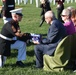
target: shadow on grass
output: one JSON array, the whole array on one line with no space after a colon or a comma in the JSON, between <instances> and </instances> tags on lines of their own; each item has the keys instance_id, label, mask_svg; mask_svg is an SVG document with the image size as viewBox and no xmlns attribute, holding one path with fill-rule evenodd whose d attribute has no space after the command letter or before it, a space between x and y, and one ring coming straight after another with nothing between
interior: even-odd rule
<instances>
[{"instance_id":1,"label":"shadow on grass","mask_svg":"<svg viewBox=\"0 0 76 75\"><path fill-rule=\"evenodd\" d=\"M5 63L4 68L8 67L11 68L9 67L16 68L14 67L18 68L16 67L24 68L31 67L35 65L35 62L30 62L26 63L23 64L26 64L22 67L15 64L17 63L11 64L12 63L6 64Z\"/></svg>"},{"instance_id":2,"label":"shadow on grass","mask_svg":"<svg viewBox=\"0 0 76 75\"><path fill-rule=\"evenodd\" d=\"M29 56L34 56L34 50L30 50L32 51L28 51L25 53ZM18 53L17 51L13 52L12 52L10 57L9 58L13 57L11 58L16 57L17 57Z\"/></svg>"},{"instance_id":3,"label":"shadow on grass","mask_svg":"<svg viewBox=\"0 0 76 75\"><path fill-rule=\"evenodd\" d=\"M18 50L12 50L11 52L11 56L9 57L17 57L18 53Z\"/></svg>"},{"instance_id":4,"label":"shadow on grass","mask_svg":"<svg viewBox=\"0 0 76 75\"><path fill-rule=\"evenodd\" d=\"M18 53L18 51L17 50L13 50L11 53L11 56L9 58L13 57L11 58L16 57L17 57ZM34 50L29 50L31 51L27 51L26 54L29 56L34 56Z\"/></svg>"},{"instance_id":5,"label":"shadow on grass","mask_svg":"<svg viewBox=\"0 0 76 75\"><path fill-rule=\"evenodd\" d=\"M42 36L47 36L47 34L39 34Z\"/></svg>"},{"instance_id":6,"label":"shadow on grass","mask_svg":"<svg viewBox=\"0 0 76 75\"><path fill-rule=\"evenodd\" d=\"M27 55L30 56L34 56L34 51L32 49L31 51L27 51Z\"/></svg>"}]
</instances>

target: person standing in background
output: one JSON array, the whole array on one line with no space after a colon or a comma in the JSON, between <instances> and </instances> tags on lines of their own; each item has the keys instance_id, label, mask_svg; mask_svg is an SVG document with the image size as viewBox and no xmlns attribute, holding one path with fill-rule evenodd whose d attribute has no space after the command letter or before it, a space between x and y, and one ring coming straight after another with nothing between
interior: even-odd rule
<instances>
[{"instance_id":1,"label":"person standing in background","mask_svg":"<svg viewBox=\"0 0 76 75\"><path fill-rule=\"evenodd\" d=\"M41 21L39 27L43 26L42 25L45 20L44 15L47 11L51 10L50 4L49 0L40 0L41 4L40 3L40 8L42 8L41 15L40 13L41 17Z\"/></svg>"},{"instance_id":2,"label":"person standing in background","mask_svg":"<svg viewBox=\"0 0 76 75\"><path fill-rule=\"evenodd\" d=\"M57 4L57 15L58 21L59 19L62 23L63 22L61 16L61 14L64 8L64 4L65 0L55 0L55 1Z\"/></svg>"},{"instance_id":3,"label":"person standing in background","mask_svg":"<svg viewBox=\"0 0 76 75\"><path fill-rule=\"evenodd\" d=\"M10 11L14 9L15 9L15 1L13 0L2 0L3 4L2 11L2 15L4 23L4 24L11 20L12 18Z\"/></svg>"}]
</instances>

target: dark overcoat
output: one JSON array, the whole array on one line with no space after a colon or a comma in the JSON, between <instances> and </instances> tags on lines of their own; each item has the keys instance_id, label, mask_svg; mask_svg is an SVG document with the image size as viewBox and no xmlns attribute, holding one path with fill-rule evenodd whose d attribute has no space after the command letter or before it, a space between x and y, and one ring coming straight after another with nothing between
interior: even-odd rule
<instances>
[{"instance_id":1,"label":"dark overcoat","mask_svg":"<svg viewBox=\"0 0 76 75\"><path fill-rule=\"evenodd\" d=\"M50 3L49 2L45 2L45 4L41 4L40 7L41 9L42 7L41 14L39 15L44 15L47 11L51 10Z\"/></svg>"},{"instance_id":2,"label":"dark overcoat","mask_svg":"<svg viewBox=\"0 0 76 75\"><path fill-rule=\"evenodd\" d=\"M40 47L35 47L37 48L41 48L38 50L42 50L43 51L43 55L44 54L52 55L56 49L56 48L58 44L67 34L66 30L62 23L56 19L54 20L53 20L52 24L50 26L47 34L47 38L42 40L41 43L42 44L36 45Z\"/></svg>"},{"instance_id":3,"label":"dark overcoat","mask_svg":"<svg viewBox=\"0 0 76 75\"><path fill-rule=\"evenodd\" d=\"M3 16L8 17L6 18L11 18L11 15L10 10L16 9L15 8L15 0L2 0L3 4L2 12Z\"/></svg>"}]
</instances>

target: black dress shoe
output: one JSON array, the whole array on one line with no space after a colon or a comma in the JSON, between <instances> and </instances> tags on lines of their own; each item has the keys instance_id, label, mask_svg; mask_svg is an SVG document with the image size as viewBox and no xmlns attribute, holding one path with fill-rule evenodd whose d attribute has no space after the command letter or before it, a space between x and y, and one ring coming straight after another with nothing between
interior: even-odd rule
<instances>
[{"instance_id":1,"label":"black dress shoe","mask_svg":"<svg viewBox=\"0 0 76 75\"><path fill-rule=\"evenodd\" d=\"M18 61L17 60L16 65L20 67L24 67L25 66L23 62L22 61Z\"/></svg>"}]
</instances>

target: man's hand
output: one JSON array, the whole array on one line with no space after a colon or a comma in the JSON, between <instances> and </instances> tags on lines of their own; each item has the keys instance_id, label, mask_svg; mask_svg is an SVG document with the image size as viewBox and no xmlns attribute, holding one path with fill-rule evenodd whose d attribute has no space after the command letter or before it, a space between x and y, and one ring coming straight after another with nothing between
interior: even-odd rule
<instances>
[{"instance_id":1,"label":"man's hand","mask_svg":"<svg viewBox=\"0 0 76 75\"><path fill-rule=\"evenodd\" d=\"M31 41L35 44L41 44L37 41Z\"/></svg>"},{"instance_id":2,"label":"man's hand","mask_svg":"<svg viewBox=\"0 0 76 75\"><path fill-rule=\"evenodd\" d=\"M16 32L15 35L19 37L22 37L23 33Z\"/></svg>"}]
</instances>

